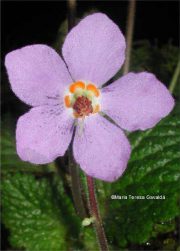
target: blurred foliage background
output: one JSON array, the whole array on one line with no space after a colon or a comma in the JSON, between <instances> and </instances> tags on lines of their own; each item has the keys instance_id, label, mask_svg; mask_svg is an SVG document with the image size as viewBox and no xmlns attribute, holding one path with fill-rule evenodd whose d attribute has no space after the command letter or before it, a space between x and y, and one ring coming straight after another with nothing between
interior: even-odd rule
<instances>
[{"instance_id":1,"label":"blurred foliage background","mask_svg":"<svg viewBox=\"0 0 180 251\"><path fill-rule=\"evenodd\" d=\"M176 106L172 113L154 128L143 132L128 133L128 137L131 143L133 151L125 174L116 183L107 183L96 180L97 195L107 237L111 250L179 250L179 193L180 188L179 184L180 174L179 170L180 156L180 105L180 87L179 77L173 94L176 100ZM68 168L59 169L56 164L37 166L22 162L16 154L15 143L15 126L18 115L25 113L29 108L16 99L10 89L4 68L2 65L2 102L1 147L2 181L1 186L2 200L2 250L22 250L37 251L48 250L52 251L61 250L98 250L95 233L91 226L83 227L82 222L74 208L71 191L71 181ZM133 45L131 67L131 71L139 72L145 70L153 73L169 87L179 60L179 50L170 39L167 43L159 43L158 39L152 42L148 40L134 40ZM164 195L166 200L134 200L130 199L112 200L110 196L115 194L120 195ZM57 50L61 47L67 30L67 22L65 19L60 25L51 45ZM113 80L122 75L120 70ZM80 176L84 182L83 172ZM95 10L91 9L86 15Z\"/></svg>"}]
</instances>

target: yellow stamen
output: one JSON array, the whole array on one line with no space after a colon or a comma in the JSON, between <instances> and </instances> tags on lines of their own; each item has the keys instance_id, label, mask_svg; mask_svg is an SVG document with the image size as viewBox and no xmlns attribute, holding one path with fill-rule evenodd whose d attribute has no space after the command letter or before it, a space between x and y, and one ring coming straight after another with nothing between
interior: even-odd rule
<instances>
[{"instance_id":1,"label":"yellow stamen","mask_svg":"<svg viewBox=\"0 0 180 251\"><path fill-rule=\"evenodd\" d=\"M96 97L98 97L100 94L99 90L96 88L97 87L92 84L88 84L86 88L88 90L93 92Z\"/></svg>"},{"instance_id":2,"label":"yellow stamen","mask_svg":"<svg viewBox=\"0 0 180 251\"><path fill-rule=\"evenodd\" d=\"M79 118L79 117L78 113L74 111L73 114L75 118Z\"/></svg>"},{"instance_id":3,"label":"yellow stamen","mask_svg":"<svg viewBox=\"0 0 180 251\"><path fill-rule=\"evenodd\" d=\"M97 104L94 109L93 112L94 113L98 113L100 110L100 106L101 105Z\"/></svg>"},{"instance_id":4,"label":"yellow stamen","mask_svg":"<svg viewBox=\"0 0 180 251\"><path fill-rule=\"evenodd\" d=\"M76 82L72 84L71 85L69 88L70 92L73 93L75 92L77 88L85 89L85 84L83 82L79 81Z\"/></svg>"}]
</instances>

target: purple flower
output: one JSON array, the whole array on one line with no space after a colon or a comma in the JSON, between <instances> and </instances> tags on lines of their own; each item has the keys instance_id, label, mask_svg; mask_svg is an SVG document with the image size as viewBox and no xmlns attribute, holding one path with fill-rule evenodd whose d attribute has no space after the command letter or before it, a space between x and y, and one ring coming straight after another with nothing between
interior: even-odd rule
<instances>
[{"instance_id":1,"label":"purple flower","mask_svg":"<svg viewBox=\"0 0 180 251\"><path fill-rule=\"evenodd\" d=\"M6 56L5 63L12 89L20 99L32 107L29 112L19 118L16 133L17 152L22 160L38 164L43 164L51 162L59 156L64 155L71 141L74 125L76 129L73 145L73 152L75 159L80 165L84 172L90 176L107 181L113 181L122 175L127 165L131 150L128 140L120 128L130 131L149 129L154 126L173 109L174 101L166 87L152 74L146 72L138 73L129 73L105 88L101 88L103 84L113 77L123 64L125 57L125 39L117 25L110 20L105 14L97 13L85 18L75 27L70 31L65 40L62 50L64 60L51 48L45 45L31 45L11 52ZM117 123L119 127L114 125L103 117L101 112L105 113Z\"/></svg>"}]
</instances>

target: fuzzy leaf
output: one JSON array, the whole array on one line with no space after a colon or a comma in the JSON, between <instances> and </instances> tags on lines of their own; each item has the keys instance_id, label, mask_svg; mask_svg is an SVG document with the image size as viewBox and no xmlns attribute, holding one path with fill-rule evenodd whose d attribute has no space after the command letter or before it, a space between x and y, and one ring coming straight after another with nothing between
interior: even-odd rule
<instances>
[{"instance_id":1,"label":"fuzzy leaf","mask_svg":"<svg viewBox=\"0 0 180 251\"><path fill-rule=\"evenodd\" d=\"M67 231L61 217L62 217L61 213L54 201L53 196L53 192L47 180L44 179L40 180L36 180L33 176L29 175L16 174L12 176L7 177L2 183L2 203L3 207L2 216L5 226L11 230L10 241L13 247L18 248L24 248L29 251L52 250L52 251L59 250L67 250L67 246L65 242L65 239Z\"/></svg>"}]
</instances>

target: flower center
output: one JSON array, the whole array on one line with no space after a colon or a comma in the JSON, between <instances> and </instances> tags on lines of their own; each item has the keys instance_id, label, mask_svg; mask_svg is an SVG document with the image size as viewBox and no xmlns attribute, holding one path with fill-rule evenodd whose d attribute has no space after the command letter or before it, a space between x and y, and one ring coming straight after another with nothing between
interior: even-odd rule
<instances>
[{"instance_id":1,"label":"flower center","mask_svg":"<svg viewBox=\"0 0 180 251\"><path fill-rule=\"evenodd\" d=\"M77 116L80 117L88 116L89 114L93 112L92 102L86 97L85 96L81 96L77 98L73 106L73 108Z\"/></svg>"},{"instance_id":2,"label":"flower center","mask_svg":"<svg viewBox=\"0 0 180 251\"><path fill-rule=\"evenodd\" d=\"M92 114L96 113L100 111L100 106L99 102L100 96L100 91L94 84L81 81L79 81L72 83L69 87L69 88L64 97L64 101L66 108L70 108L73 112L73 116L76 118L83 118Z\"/></svg>"}]
</instances>

